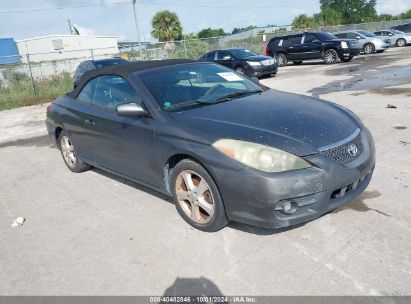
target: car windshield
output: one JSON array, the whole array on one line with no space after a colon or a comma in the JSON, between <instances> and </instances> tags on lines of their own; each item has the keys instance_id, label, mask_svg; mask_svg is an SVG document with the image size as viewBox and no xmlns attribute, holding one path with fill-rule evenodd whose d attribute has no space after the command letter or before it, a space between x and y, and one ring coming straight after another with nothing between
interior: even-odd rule
<instances>
[{"instance_id":1,"label":"car windshield","mask_svg":"<svg viewBox=\"0 0 411 304\"><path fill-rule=\"evenodd\" d=\"M192 63L180 65L168 66L160 71L158 70L152 70L140 73L138 76L161 107L167 110L172 110L178 108L184 108L227 101L247 95L254 94L264 90L259 85L227 68L216 64L208 63Z\"/></svg>"},{"instance_id":2,"label":"car windshield","mask_svg":"<svg viewBox=\"0 0 411 304\"><path fill-rule=\"evenodd\" d=\"M367 37L375 37L375 35L369 32L365 31L356 31L359 33Z\"/></svg>"},{"instance_id":3,"label":"car windshield","mask_svg":"<svg viewBox=\"0 0 411 304\"><path fill-rule=\"evenodd\" d=\"M242 59L247 58L253 56L258 56L258 54L250 50L246 49L232 49L228 51L235 57L239 59Z\"/></svg>"},{"instance_id":4,"label":"car windshield","mask_svg":"<svg viewBox=\"0 0 411 304\"><path fill-rule=\"evenodd\" d=\"M336 36L330 33L326 32L320 32L315 34L319 37L319 39L322 41L337 39L339 39Z\"/></svg>"},{"instance_id":5,"label":"car windshield","mask_svg":"<svg viewBox=\"0 0 411 304\"><path fill-rule=\"evenodd\" d=\"M392 30L391 32L395 34L404 34L404 32L397 30Z\"/></svg>"},{"instance_id":6,"label":"car windshield","mask_svg":"<svg viewBox=\"0 0 411 304\"><path fill-rule=\"evenodd\" d=\"M108 59L95 61L95 66L98 68L106 67L106 66L122 64L128 63L129 62L125 60L120 58L115 58L111 59Z\"/></svg>"}]
</instances>

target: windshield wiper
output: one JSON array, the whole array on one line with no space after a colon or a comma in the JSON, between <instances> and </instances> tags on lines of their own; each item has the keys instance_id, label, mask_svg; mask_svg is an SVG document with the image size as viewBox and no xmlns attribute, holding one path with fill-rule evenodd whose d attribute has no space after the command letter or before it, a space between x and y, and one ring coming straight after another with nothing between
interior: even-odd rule
<instances>
[{"instance_id":1,"label":"windshield wiper","mask_svg":"<svg viewBox=\"0 0 411 304\"><path fill-rule=\"evenodd\" d=\"M210 104L209 102L198 100L192 100L194 101L183 102L175 104L166 107L163 109L170 110L182 108L195 106L197 105Z\"/></svg>"},{"instance_id":2,"label":"windshield wiper","mask_svg":"<svg viewBox=\"0 0 411 304\"><path fill-rule=\"evenodd\" d=\"M263 92L263 90L246 90L242 91L239 91L224 95L214 100L215 101L210 103L215 103L229 101L233 99L233 98L237 98L242 96L250 94L254 94Z\"/></svg>"}]
</instances>

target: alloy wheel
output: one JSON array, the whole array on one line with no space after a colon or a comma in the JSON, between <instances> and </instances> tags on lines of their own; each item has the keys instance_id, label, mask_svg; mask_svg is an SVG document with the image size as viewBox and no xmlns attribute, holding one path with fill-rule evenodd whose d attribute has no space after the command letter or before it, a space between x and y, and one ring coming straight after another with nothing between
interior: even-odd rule
<instances>
[{"instance_id":1,"label":"alloy wheel","mask_svg":"<svg viewBox=\"0 0 411 304\"><path fill-rule=\"evenodd\" d=\"M62 136L60 141L60 145L63 157L66 163L70 168L74 168L76 165L76 157L74 147L70 140L67 136Z\"/></svg>"},{"instance_id":2,"label":"alloy wheel","mask_svg":"<svg viewBox=\"0 0 411 304\"><path fill-rule=\"evenodd\" d=\"M177 176L175 187L178 202L186 215L194 222L200 224L204 224L210 222L213 218L215 210L214 198L209 186L203 177L202 177L196 172L188 170L184 170Z\"/></svg>"},{"instance_id":3,"label":"alloy wheel","mask_svg":"<svg viewBox=\"0 0 411 304\"><path fill-rule=\"evenodd\" d=\"M337 53L333 50L327 50L324 55L324 61L328 64L335 63L337 60L337 55L338 57Z\"/></svg>"},{"instance_id":4,"label":"alloy wheel","mask_svg":"<svg viewBox=\"0 0 411 304\"><path fill-rule=\"evenodd\" d=\"M397 46L400 47L404 47L405 45L406 44L404 39L399 39L397 42Z\"/></svg>"},{"instance_id":5,"label":"alloy wheel","mask_svg":"<svg viewBox=\"0 0 411 304\"><path fill-rule=\"evenodd\" d=\"M281 67L286 65L287 61L286 57L284 56L286 55L281 54L277 54L276 56L276 60L278 64L278 66L282 66Z\"/></svg>"},{"instance_id":6,"label":"alloy wheel","mask_svg":"<svg viewBox=\"0 0 411 304\"><path fill-rule=\"evenodd\" d=\"M374 52L374 48L373 45L369 44L365 45L364 49L364 53L367 54L372 54Z\"/></svg>"}]
</instances>

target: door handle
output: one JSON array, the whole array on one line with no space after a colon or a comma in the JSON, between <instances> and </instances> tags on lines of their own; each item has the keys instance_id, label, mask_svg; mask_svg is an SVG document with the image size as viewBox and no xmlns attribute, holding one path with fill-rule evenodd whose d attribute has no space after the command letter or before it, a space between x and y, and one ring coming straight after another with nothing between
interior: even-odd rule
<instances>
[{"instance_id":1,"label":"door handle","mask_svg":"<svg viewBox=\"0 0 411 304\"><path fill-rule=\"evenodd\" d=\"M88 120L85 120L85 124L86 126L90 126L91 127L95 125L95 124L94 120L90 119L86 119Z\"/></svg>"}]
</instances>

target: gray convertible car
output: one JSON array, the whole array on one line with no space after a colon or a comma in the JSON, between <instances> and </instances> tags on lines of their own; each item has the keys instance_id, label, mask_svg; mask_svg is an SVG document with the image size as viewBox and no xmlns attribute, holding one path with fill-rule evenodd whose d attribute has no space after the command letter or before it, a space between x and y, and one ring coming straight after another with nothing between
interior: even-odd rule
<instances>
[{"instance_id":1,"label":"gray convertible car","mask_svg":"<svg viewBox=\"0 0 411 304\"><path fill-rule=\"evenodd\" d=\"M375 148L370 132L353 113L339 105L309 97L272 90L260 85L256 79L251 79L215 63L174 60L170 61L139 62L96 69L85 73L75 90L58 98L48 106L46 124L51 140L60 148L65 165L73 172L82 172L94 166L142 184L172 197L178 212L189 224L204 231L216 231L232 221L271 228L287 227L312 220L351 201L365 190L371 179L375 164Z\"/></svg>"}]
</instances>

